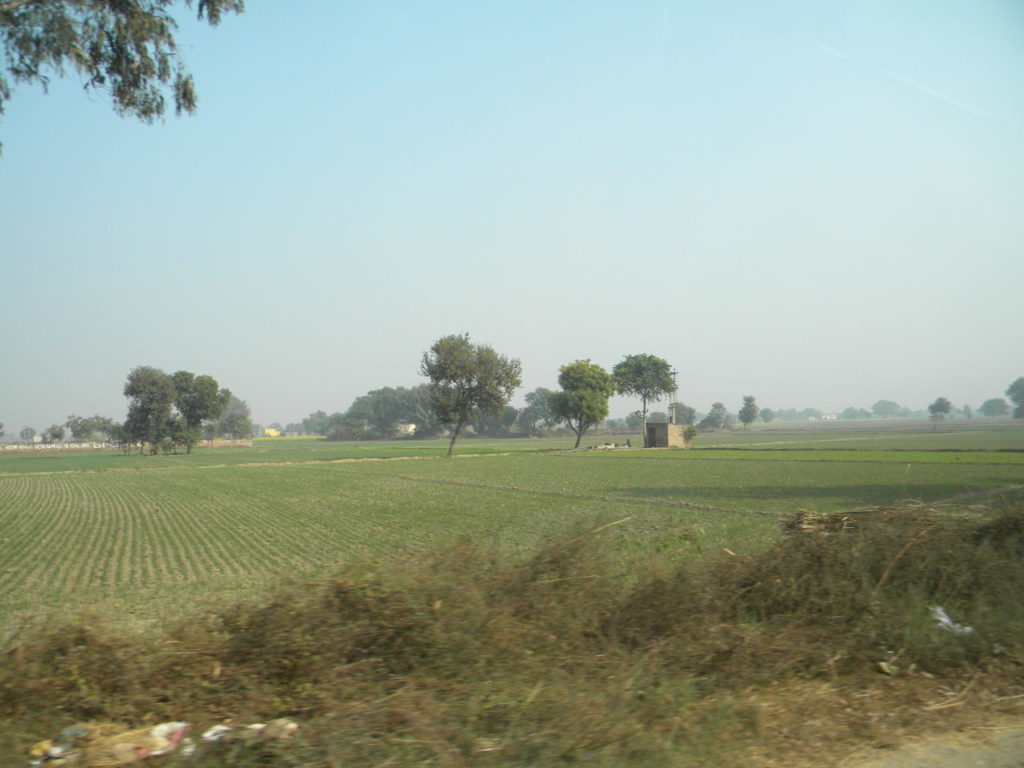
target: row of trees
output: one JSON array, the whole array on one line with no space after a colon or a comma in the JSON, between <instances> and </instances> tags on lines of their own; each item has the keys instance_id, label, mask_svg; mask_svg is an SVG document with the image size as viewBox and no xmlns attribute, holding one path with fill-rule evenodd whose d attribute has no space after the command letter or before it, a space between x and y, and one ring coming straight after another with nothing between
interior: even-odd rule
<instances>
[{"instance_id":1,"label":"row of trees","mask_svg":"<svg viewBox=\"0 0 1024 768\"><path fill-rule=\"evenodd\" d=\"M577 360L560 368L558 380L560 390L555 392L536 390L528 396L524 415L517 414L531 432L540 424L565 423L576 436L576 448L588 429L602 422L608 416L608 399L616 393L641 399L640 420L646 446L646 426L650 404L673 391L675 387L672 371L666 361L651 354L627 355L610 373L590 360ZM468 334L446 336L438 341L423 356L420 372L430 380L431 405L439 423L453 427L448 456L452 455L456 441L465 425L483 417L499 418L508 413L508 403L514 391L521 384L521 366L518 360L498 354L488 346L471 344Z\"/></svg>"},{"instance_id":2,"label":"row of trees","mask_svg":"<svg viewBox=\"0 0 1024 768\"><path fill-rule=\"evenodd\" d=\"M675 390L675 384L671 368L665 360L649 354L627 355L610 373L590 360L577 360L560 368L558 380L560 390L552 392L535 391L527 400L527 421L533 429L537 423L565 423L576 436L576 448L588 429L602 422L608 416L608 400L614 394L639 397L641 401L640 419L646 447L646 427L649 405ZM455 444L464 426L482 417L501 418L507 411L509 399L521 382L521 366L519 360L500 355L487 345L473 345L467 334L442 337L423 355L420 372L430 380L430 402L439 424L453 427L448 456L452 455Z\"/></svg>"},{"instance_id":3,"label":"row of trees","mask_svg":"<svg viewBox=\"0 0 1024 768\"><path fill-rule=\"evenodd\" d=\"M410 425L417 437L435 437L446 429L450 431L449 457L467 426L482 435L505 435L516 425L523 434L532 435L561 423L575 433L577 446L587 430L606 420L610 395L617 393L641 397L641 408L636 415L644 433L650 404L675 389L669 363L652 355L629 355L610 372L588 360L578 360L560 368L558 392L540 387L525 396L526 405L521 410L507 405L521 382L520 360L496 352L491 346L472 343L468 334L448 335L436 341L421 359L420 371L430 382L413 388L382 388L357 398L346 412L329 415L320 410L301 422L284 428L287 433L325 434L328 438L395 437L404 425Z\"/></svg>"},{"instance_id":4,"label":"row of trees","mask_svg":"<svg viewBox=\"0 0 1024 768\"><path fill-rule=\"evenodd\" d=\"M481 414L468 424L477 435L500 437L515 434L537 436L560 424L579 437L589 429L602 424L611 429L643 430L642 411L637 411L622 418L602 418L600 391L607 389L602 369L586 360L564 366L559 373L560 392L540 387L525 395L526 406L520 409L506 405L499 417ZM296 435L328 435L334 439L345 440L391 438L411 433L418 437L433 438L446 428L438 421L430 401L430 385L424 384L413 388L385 387L359 396L347 412L330 414L320 410L298 423L270 425L282 433ZM738 412L732 414L722 402L714 402L706 414L684 403L674 403L671 412L653 411L648 413L648 422L669 422L696 426L702 431L729 428L737 421L746 426L758 420L768 423L775 421L804 422L826 418L825 412L814 408L776 410L757 406L754 396L745 396ZM879 401L870 409L850 407L838 414L838 418L846 420L901 416L930 416L929 410L911 411L892 401ZM1012 407L1002 398L985 401L976 411L983 416L997 418L1009 415ZM975 412L965 404L948 412L970 418Z\"/></svg>"},{"instance_id":5,"label":"row of trees","mask_svg":"<svg viewBox=\"0 0 1024 768\"><path fill-rule=\"evenodd\" d=\"M526 435L556 424L564 424L576 435L576 448L587 431L607 419L609 398L614 394L639 397L642 407L634 414L647 447L647 425L650 404L675 391L674 373L666 361L650 354L628 355L609 372L589 359L575 361L560 367L557 391L538 388L526 396L526 407L520 411L507 405L521 382L520 360L496 353L490 346L472 344L468 334L446 336L436 341L422 357L420 371L431 383L410 389L385 387L357 398L347 412L329 417L323 412L314 413L301 425L311 431L346 440L366 436L392 436L401 425L412 425L418 436L432 437L449 428L451 437L447 456L452 456L457 440L467 426L482 434L504 434L517 423ZM759 418L770 423L778 414L770 409L760 409L753 395L746 395L737 415L746 428ZM728 425L731 417L724 403L716 402L697 426L701 429L716 429ZM693 426L697 416L695 408L675 403L672 421ZM940 419L952 409L948 400L940 398L928 408L933 421ZM901 407L890 401L878 401L872 409L878 416L887 416ZM1020 396L1024 400L1024 378L1020 379Z\"/></svg>"},{"instance_id":6,"label":"row of trees","mask_svg":"<svg viewBox=\"0 0 1024 768\"><path fill-rule=\"evenodd\" d=\"M1010 384L1005 393L1014 405L1013 412L1013 419L1024 419L1024 377L1020 377ZM1003 417L1010 413L1010 405L1002 398L992 398L985 401L978 409L980 414L993 418Z\"/></svg>"}]
</instances>

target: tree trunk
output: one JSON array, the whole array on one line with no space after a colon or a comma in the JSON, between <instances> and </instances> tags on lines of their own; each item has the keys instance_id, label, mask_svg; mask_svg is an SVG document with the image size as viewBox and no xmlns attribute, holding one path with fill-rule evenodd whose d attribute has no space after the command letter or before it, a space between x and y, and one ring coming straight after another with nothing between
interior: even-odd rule
<instances>
[{"instance_id":1,"label":"tree trunk","mask_svg":"<svg viewBox=\"0 0 1024 768\"><path fill-rule=\"evenodd\" d=\"M458 423L451 439L446 457L449 458L453 456L454 446L457 440L462 428L462 423Z\"/></svg>"},{"instance_id":2,"label":"tree trunk","mask_svg":"<svg viewBox=\"0 0 1024 768\"><path fill-rule=\"evenodd\" d=\"M578 431L576 431L577 437L574 447L574 449L579 448L583 432L582 429Z\"/></svg>"}]
</instances>

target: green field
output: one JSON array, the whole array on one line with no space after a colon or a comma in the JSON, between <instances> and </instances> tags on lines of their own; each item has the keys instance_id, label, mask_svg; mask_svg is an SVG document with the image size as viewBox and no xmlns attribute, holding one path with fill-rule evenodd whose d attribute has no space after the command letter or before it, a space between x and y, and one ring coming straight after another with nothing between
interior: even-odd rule
<instances>
[{"instance_id":1,"label":"green field","mask_svg":"<svg viewBox=\"0 0 1024 768\"><path fill-rule=\"evenodd\" d=\"M511 555L532 552L549 537L578 525L595 527L624 520L606 534L628 574L662 560L722 550L748 554L776 540L780 519L801 509L828 512L908 501L932 504L952 499L968 504L992 490L1024 484L1024 429L881 432L770 429L700 436L697 449L565 452L565 440L463 441L455 460L443 460L446 441L349 444L310 440L258 440L252 448L199 449L192 455L149 457L98 451L0 455L0 616L6 617L4 639L17 632L17 616L41 610L77 611L96 604L148 622L205 603L249 598L284 575L314 574L343 562L452 543L462 537Z\"/></svg>"},{"instance_id":2,"label":"green field","mask_svg":"<svg viewBox=\"0 0 1024 768\"><path fill-rule=\"evenodd\" d=\"M444 459L445 440L335 444L319 440L263 440L248 448L199 449L192 455L142 457L106 451L0 455L0 765L24 764L30 746L78 721L135 729L162 720L186 720L196 736L211 725L294 718L299 734L288 743L201 745L190 766L493 765L688 766L841 765L866 744L893 744L910 735L991 723L1020 713L1024 574L1024 428L848 429L840 426L703 434L693 450L567 450L567 439L462 441L456 459ZM935 604L972 630L961 634L935 627ZM590 443L624 442L621 436L597 435Z\"/></svg>"}]
</instances>

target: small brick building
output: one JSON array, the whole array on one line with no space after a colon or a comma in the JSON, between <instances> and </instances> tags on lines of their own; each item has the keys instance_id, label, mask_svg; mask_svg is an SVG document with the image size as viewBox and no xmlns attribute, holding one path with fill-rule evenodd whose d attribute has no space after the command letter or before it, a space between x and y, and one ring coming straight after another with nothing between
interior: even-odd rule
<instances>
[{"instance_id":1,"label":"small brick building","mask_svg":"<svg viewBox=\"0 0 1024 768\"><path fill-rule=\"evenodd\" d=\"M647 438L646 442L648 447L659 448L671 447L684 448L688 447L682 433L686 425L662 423L647 423Z\"/></svg>"}]
</instances>

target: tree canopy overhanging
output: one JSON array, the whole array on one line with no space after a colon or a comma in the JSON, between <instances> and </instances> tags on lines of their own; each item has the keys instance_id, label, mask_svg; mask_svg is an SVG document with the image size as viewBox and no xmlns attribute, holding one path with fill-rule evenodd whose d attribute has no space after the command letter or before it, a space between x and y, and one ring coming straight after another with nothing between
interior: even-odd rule
<instances>
[{"instance_id":1,"label":"tree canopy overhanging","mask_svg":"<svg viewBox=\"0 0 1024 768\"><path fill-rule=\"evenodd\" d=\"M118 115L130 115L149 123L163 116L166 110L165 92L172 92L176 114L196 112L197 96L193 78L180 57L175 40L177 24L171 10L175 0L0 0L0 45L5 59L0 74L0 115L11 96L14 83L37 84L46 89L52 76L64 77L70 69L80 74L85 89L108 91ZM198 18L215 27L226 13L242 13L245 0L185 0L185 6L196 8Z\"/></svg>"}]
</instances>

